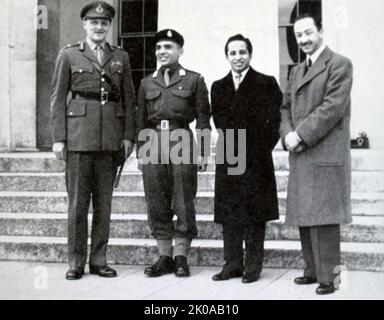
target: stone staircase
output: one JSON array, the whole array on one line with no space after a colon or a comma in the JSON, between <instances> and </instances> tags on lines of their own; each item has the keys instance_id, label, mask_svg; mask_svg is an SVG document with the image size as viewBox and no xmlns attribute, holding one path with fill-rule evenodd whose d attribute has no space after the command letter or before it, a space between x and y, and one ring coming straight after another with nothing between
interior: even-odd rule
<instances>
[{"instance_id":1,"label":"stone staircase","mask_svg":"<svg viewBox=\"0 0 384 320\"><path fill-rule=\"evenodd\" d=\"M11 153L0 155L0 260L20 260L50 262L66 262L66 218L67 202L64 179L64 164L56 160L52 153ZM379 156L370 150L353 150L353 164L352 205L354 222L350 225L342 228L342 259L348 270L361 270L384 271L384 167L381 163ZM109 263L142 265L151 263L157 251L146 221L146 209L141 174L136 168L136 161L131 157L125 168L119 187L114 193L112 218L108 257ZM266 248L264 265L268 267L285 268L299 268L303 266L297 229L284 226L285 199L288 176L288 168L287 153L277 150L274 154L281 220L268 223L265 247ZM222 240L221 227L213 222L214 166L210 165L208 173L199 174L199 189L196 206L199 236L194 242L189 259L191 265L208 266L222 266Z\"/></svg>"}]
</instances>

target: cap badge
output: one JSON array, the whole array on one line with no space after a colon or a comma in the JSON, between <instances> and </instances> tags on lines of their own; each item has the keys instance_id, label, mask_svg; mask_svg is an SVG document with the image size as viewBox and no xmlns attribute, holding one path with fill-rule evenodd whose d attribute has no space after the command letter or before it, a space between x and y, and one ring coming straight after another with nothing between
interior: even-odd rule
<instances>
[{"instance_id":1,"label":"cap badge","mask_svg":"<svg viewBox=\"0 0 384 320\"><path fill-rule=\"evenodd\" d=\"M171 38L172 37L173 37L172 31L170 29L167 34L167 37Z\"/></svg>"},{"instance_id":2,"label":"cap badge","mask_svg":"<svg viewBox=\"0 0 384 320\"><path fill-rule=\"evenodd\" d=\"M100 14L104 12L104 9L100 3L96 9L96 12Z\"/></svg>"}]
</instances>

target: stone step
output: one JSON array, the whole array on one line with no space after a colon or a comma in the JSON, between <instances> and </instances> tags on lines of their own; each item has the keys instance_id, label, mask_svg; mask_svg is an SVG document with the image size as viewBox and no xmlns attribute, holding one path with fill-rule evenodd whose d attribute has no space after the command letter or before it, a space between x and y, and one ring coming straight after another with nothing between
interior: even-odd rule
<instances>
[{"instance_id":1,"label":"stone step","mask_svg":"<svg viewBox=\"0 0 384 320\"><path fill-rule=\"evenodd\" d=\"M0 173L0 191L66 191L64 173ZM352 174L352 192L384 192L384 171L354 171ZM142 174L138 172L124 172L121 177L119 186L116 191L130 192L143 191L143 185ZM207 172L198 174L198 187L199 191L214 191L215 179L215 172ZM287 190L288 176L288 171L278 171L275 173L276 177L277 188L279 192L283 192Z\"/></svg>"},{"instance_id":2,"label":"stone step","mask_svg":"<svg viewBox=\"0 0 384 320\"><path fill-rule=\"evenodd\" d=\"M64 169L65 163L56 159L53 153L49 152L35 152L23 153L0 153L0 172L62 172ZM351 151L352 157L352 171L384 171L383 161L384 155L384 151L365 149L354 149ZM288 170L288 152L277 150L273 152L274 162L276 171L284 171ZM125 166L125 171L137 171L137 161L133 155L128 160ZM208 170L214 170L213 160L212 159Z\"/></svg>"},{"instance_id":3,"label":"stone step","mask_svg":"<svg viewBox=\"0 0 384 320\"><path fill-rule=\"evenodd\" d=\"M65 263L67 261L66 238L62 237L22 237L0 236L0 260L15 260ZM157 251L154 240L148 239L127 239L111 238L109 242L108 253L108 262L112 264L147 265L151 264L156 257ZM342 261L347 270L376 271L384 271L384 247L382 244L370 243L345 243L341 243L342 255ZM297 241L265 241L265 250L264 267L285 268L304 268L302 257L300 251L300 243ZM222 266L223 262L222 255L222 240L196 240L193 241L189 259L190 264L194 266Z\"/></svg>"},{"instance_id":4,"label":"stone step","mask_svg":"<svg viewBox=\"0 0 384 320\"><path fill-rule=\"evenodd\" d=\"M17 212L38 213L42 212L49 213L65 213L67 210L67 194L64 192L18 192L2 191L0 194L0 212ZM352 215L369 215L380 216L384 215L384 193L352 193ZM113 197L112 208L113 212L124 213L133 213L137 214L146 212L146 204L143 192L115 192ZM214 192L198 192L196 200L196 210L198 214L212 214L214 203ZM285 214L286 198L286 192L278 192L280 214Z\"/></svg>"},{"instance_id":5,"label":"stone step","mask_svg":"<svg viewBox=\"0 0 384 320\"><path fill-rule=\"evenodd\" d=\"M0 213L0 235L9 236L32 236L55 237L67 237L67 214L62 214ZM354 217L352 224L342 227L341 233L342 241L347 242L380 242L384 244L384 217ZM110 237L114 238L151 238L146 215L142 214L112 214ZM267 224L266 240L299 240L298 228L286 226L284 222L285 217L283 215L280 220L272 221ZM215 240L222 239L222 230L221 226L213 222L213 215L197 215L197 225L199 233L198 238ZM93 215L89 214L88 224L90 228Z\"/></svg>"}]
</instances>

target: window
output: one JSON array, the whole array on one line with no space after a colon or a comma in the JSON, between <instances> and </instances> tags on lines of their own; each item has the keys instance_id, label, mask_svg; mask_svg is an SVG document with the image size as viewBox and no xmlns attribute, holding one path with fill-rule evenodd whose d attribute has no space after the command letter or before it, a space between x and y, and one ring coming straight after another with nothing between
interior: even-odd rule
<instances>
[{"instance_id":1,"label":"window","mask_svg":"<svg viewBox=\"0 0 384 320\"><path fill-rule=\"evenodd\" d=\"M153 39L157 31L158 25L158 0L120 0L120 20L119 41L121 46L129 53L131 62L133 80L137 91L141 81L146 75L156 70L155 47L154 49Z\"/></svg>"},{"instance_id":2,"label":"window","mask_svg":"<svg viewBox=\"0 0 384 320\"><path fill-rule=\"evenodd\" d=\"M299 14L306 13L310 13L315 15L321 17L321 0L278 0L279 8L279 20L280 64L280 83L282 88L286 87L291 69L296 65L305 59L305 55L299 48L296 41L293 29L293 21Z\"/></svg>"}]
</instances>

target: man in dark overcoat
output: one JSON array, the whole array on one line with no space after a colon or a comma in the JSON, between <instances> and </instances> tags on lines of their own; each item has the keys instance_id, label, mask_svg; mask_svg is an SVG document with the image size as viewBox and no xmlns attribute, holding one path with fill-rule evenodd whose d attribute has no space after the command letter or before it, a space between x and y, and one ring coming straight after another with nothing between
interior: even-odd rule
<instances>
[{"instance_id":1,"label":"man in dark overcoat","mask_svg":"<svg viewBox=\"0 0 384 320\"><path fill-rule=\"evenodd\" d=\"M135 139L135 97L128 53L107 43L106 38L111 26L111 22L115 14L114 8L106 2L96 1L84 7L80 15L87 35L86 40L63 48L58 55L52 82L51 107L51 124L54 152L59 159L66 161L66 183L69 203L68 214L68 256L70 268L66 274L66 280L76 280L82 277L87 259L88 217L89 204L92 197L93 207L93 215L91 239L91 249L89 261L90 273L105 277L115 277L117 272L107 265L106 254L109 236L112 196L117 167L124 158L128 158L132 151Z\"/></svg>"},{"instance_id":2,"label":"man in dark overcoat","mask_svg":"<svg viewBox=\"0 0 384 320\"><path fill-rule=\"evenodd\" d=\"M289 150L289 175L286 220L287 224L299 227L303 255L306 266L303 276L295 279L295 283L300 285L316 283L320 284L316 290L317 294L327 294L335 292L334 282L338 277L338 271L340 263L340 225L352 222L350 201L351 183L350 126L352 74L352 65L349 59L335 53L323 44L323 32L321 21L316 17L307 14L299 17L293 25L298 45L306 54L306 60L292 69L281 110L281 136L284 147Z\"/></svg>"},{"instance_id":3,"label":"man in dark overcoat","mask_svg":"<svg viewBox=\"0 0 384 320\"><path fill-rule=\"evenodd\" d=\"M221 133L216 147L224 149L233 148L238 157L245 157L245 167L231 173L234 166L225 159L216 159L215 200L214 221L223 225L224 251L224 257L225 263L221 272L214 276L213 280L218 281L242 276L242 283L250 283L258 280L262 269L264 246L265 229L267 221L279 218L278 203L272 152L279 138L280 107L282 95L275 78L256 72L250 65L252 54L252 43L241 34L230 37L225 46L225 53L232 69L226 77L213 83L211 93L212 115L216 127ZM240 130L245 130L246 138L243 142L240 138ZM228 129L234 130L235 139L230 139ZM245 240L245 264L243 260L243 240ZM228 141L234 141L233 145Z\"/></svg>"}]
</instances>

